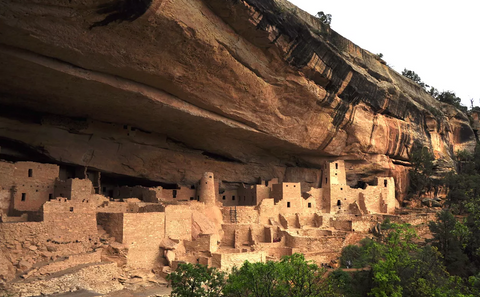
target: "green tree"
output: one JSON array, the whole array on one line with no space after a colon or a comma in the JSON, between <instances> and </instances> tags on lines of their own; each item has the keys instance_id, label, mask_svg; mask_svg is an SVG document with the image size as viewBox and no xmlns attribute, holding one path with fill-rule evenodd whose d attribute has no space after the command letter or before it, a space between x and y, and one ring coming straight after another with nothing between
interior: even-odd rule
<instances>
[{"instance_id":1,"label":"green tree","mask_svg":"<svg viewBox=\"0 0 480 297\"><path fill-rule=\"evenodd\" d=\"M449 273L456 275L466 276L464 273L468 262L468 258L464 252L461 244L466 240L459 237L459 235L466 233L463 231L459 232L455 230L461 230L465 229L461 227L451 212L446 210L437 213L437 221L433 221L429 223L429 228L432 233L433 237L429 242L439 250L443 257L444 263ZM463 235L464 237L469 235Z\"/></svg>"},{"instance_id":2,"label":"green tree","mask_svg":"<svg viewBox=\"0 0 480 297\"><path fill-rule=\"evenodd\" d=\"M410 252L417 250L417 246L413 243L413 239L418 237L413 229L407 224L390 224L391 229L389 233L384 239L384 244L377 243L372 247L381 251L382 257L379 261L372 266L373 276L373 287L369 295L377 297L385 297L389 296L396 297L401 297L403 289L399 272L400 268L404 269L412 265L412 261L409 255Z\"/></svg>"},{"instance_id":3,"label":"green tree","mask_svg":"<svg viewBox=\"0 0 480 297\"><path fill-rule=\"evenodd\" d=\"M467 112L468 108L467 107L462 105L461 102L461 98L456 96L456 94L452 91L444 91L442 92L437 94L435 97L438 101L452 105L464 112Z\"/></svg>"},{"instance_id":4,"label":"green tree","mask_svg":"<svg viewBox=\"0 0 480 297\"><path fill-rule=\"evenodd\" d=\"M279 296L292 297L308 297L337 296L328 280L324 275L326 271L310 261L306 261L302 254L293 254L295 255L285 257L279 262L268 261L265 263L251 263L247 261L239 268L234 267L228 279L224 292L225 296L238 297L275 297Z\"/></svg>"},{"instance_id":5,"label":"green tree","mask_svg":"<svg viewBox=\"0 0 480 297\"><path fill-rule=\"evenodd\" d=\"M222 291L226 283L226 273L220 271L215 268L209 268L206 266L199 264L194 265L189 263L185 264L180 264L176 271L172 272L167 276L167 280L169 280L172 287L172 292L171 296L178 297L213 297L222 296Z\"/></svg>"},{"instance_id":6,"label":"green tree","mask_svg":"<svg viewBox=\"0 0 480 297\"><path fill-rule=\"evenodd\" d=\"M431 190L434 185L434 182L431 177L434 172L434 157L430 150L426 147L419 141L415 141L412 147L410 154L410 160L413 168L409 172L409 180L410 184L409 186L408 193L410 197L417 195L419 196Z\"/></svg>"},{"instance_id":7,"label":"green tree","mask_svg":"<svg viewBox=\"0 0 480 297\"><path fill-rule=\"evenodd\" d=\"M416 83L420 86L426 91L430 86L426 84L423 82L418 74L411 70L404 68L403 72L402 70L402 75L410 79Z\"/></svg>"},{"instance_id":8,"label":"green tree","mask_svg":"<svg viewBox=\"0 0 480 297\"><path fill-rule=\"evenodd\" d=\"M332 15L330 14L326 14L322 11L321 11L317 13L316 16L323 24L330 26L332 19Z\"/></svg>"}]
</instances>

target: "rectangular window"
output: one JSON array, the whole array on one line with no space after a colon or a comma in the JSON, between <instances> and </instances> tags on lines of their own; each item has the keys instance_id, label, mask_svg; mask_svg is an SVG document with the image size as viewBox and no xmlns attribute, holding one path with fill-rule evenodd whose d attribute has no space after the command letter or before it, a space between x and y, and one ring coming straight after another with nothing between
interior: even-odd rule
<instances>
[{"instance_id":1,"label":"rectangular window","mask_svg":"<svg viewBox=\"0 0 480 297\"><path fill-rule=\"evenodd\" d=\"M329 182L328 181L328 178L325 178L325 183Z\"/></svg>"},{"instance_id":2,"label":"rectangular window","mask_svg":"<svg viewBox=\"0 0 480 297\"><path fill-rule=\"evenodd\" d=\"M235 200L235 196L232 196L232 200Z\"/></svg>"},{"instance_id":3,"label":"rectangular window","mask_svg":"<svg viewBox=\"0 0 480 297\"><path fill-rule=\"evenodd\" d=\"M53 194L49 194L49 199L50 201L53 197Z\"/></svg>"},{"instance_id":4,"label":"rectangular window","mask_svg":"<svg viewBox=\"0 0 480 297\"><path fill-rule=\"evenodd\" d=\"M33 170L32 169L28 169L28 177L32 177L33 175Z\"/></svg>"},{"instance_id":5,"label":"rectangular window","mask_svg":"<svg viewBox=\"0 0 480 297\"><path fill-rule=\"evenodd\" d=\"M177 196L177 190L173 190L172 192L173 198L176 198Z\"/></svg>"},{"instance_id":6,"label":"rectangular window","mask_svg":"<svg viewBox=\"0 0 480 297\"><path fill-rule=\"evenodd\" d=\"M21 201L26 201L26 193L22 193L21 196Z\"/></svg>"},{"instance_id":7,"label":"rectangular window","mask_svg":"<svg viewBox=\"0 0 480 297\"><path fill-rule=\"evenodd\" d=\"M387 180L384 180L384 187L387 187Z\"/></svg>"},{"instance_id":8,"label":"rectangular window","mask_svg":"<svg viewBox=\"0 0 480 297\"><path fill-rule=\"evenodd\" d=\"M226 200L226 196L224 195L223 194L222 200Z\"/></svg>"},{"instance_id":9,"label":"rectangular window","mask_svg":"<svg viewBox=\"0 0 480 297\"><path fill-rule=\"evenodd\" d=\"M287 208L290 208L290 202L287 202Z\"/></svg>"},{"instance_id":10,"label":"rectangular window","mask_svg":"<svg viewBox=\"0 0 480 297\"><path fill-rule=\"evenodd\" d=\"M311 203L308 203L308 208L311 208Z\"/></svg>"},{"instance_id":11,"label":"rectangular window","mask_svg":"<svg viewBox=\"0 0 480 297\"><path fill-rule=\"evenodd\" d=\"M74 208L72 207L70 207L70 212L73 212Z\"/></svg>"},{"instance_id":12,"label":"rectangular window","mask_svg":"<svg viewBox=\"0 0 480 297\"><path fill-rule=\"evenodd\" d=\"M338 163L335 163L335 166L338 171Z\"/></svg>"}]
</instances>

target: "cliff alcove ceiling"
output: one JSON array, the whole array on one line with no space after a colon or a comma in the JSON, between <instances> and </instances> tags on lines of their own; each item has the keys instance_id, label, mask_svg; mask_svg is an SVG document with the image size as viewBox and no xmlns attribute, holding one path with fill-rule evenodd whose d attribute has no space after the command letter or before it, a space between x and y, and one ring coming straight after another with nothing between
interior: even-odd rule
<instances>
[{"instance_id":1,"label":"cliff alcove ceiling","mask_svg":"<svg viewBox=\"0 0 480 297\"><path fill-rule=\"evenodd\" d=\"M475 136L465 115L436 101L415 84L403 77L369 52L360 48L311 16L285 1L157 0L91 1L74 2L59 0L36 1L26 0L0 2L0 109L0 137L27 146L56 162L94 168L99 171L173 184L191 184L207 171L215 172L217 179L233 183L254 183L260 178L266 180L277 177L282 181L303 182L302 186L317 186L323 160L340 158L346 160L349 181L353 186L359 181L370 182L380 173L395 177L398 200L405 192L409 150L414 140L420 140L434 151L436 158L444 160L441 171L453 167L452 153L459 149L474 149ZM440 110L444 115L438 118L430 114L430 106Z\"/></svg>"}]
</instances>

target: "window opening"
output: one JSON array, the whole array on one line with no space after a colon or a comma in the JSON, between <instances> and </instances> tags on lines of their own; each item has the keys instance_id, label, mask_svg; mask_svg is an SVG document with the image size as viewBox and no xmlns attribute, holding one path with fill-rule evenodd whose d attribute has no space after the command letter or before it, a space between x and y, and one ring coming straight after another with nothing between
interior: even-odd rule
<instances>
[{"instance_id":1,"label":"window opening","mask_svg":"<svg viewBox=\"0 0 480 297\"><path fill-rule=\"evenodd\" d=\"M172 193L173 198L176 198L177 196L177 190L173 190Z\"/></svg>"},{"instance_id":2,"label":"window opening","mask_svg":"<svg viewBox=\"0 0 480 297\"><path fill-rule=\"evenodd\" d=\"M49 199L50 201L53 197L53 194L49 194Z\"/></svg>"},{"instance_id":3,"label":"window opening","mask_svg":"<svg viewBox=\"0 0 480 297\"><path fill-rule=\"evenodd\" d=\"M21 196L21 201L26 201L26 193L22 193Z\"/></svg>"},{"instance_id":4,"label":"window opening","mask_svg":"<svg viewBox=\"0 0 480 297\"><path fill-rule=\"evenodd\" d=\"M308 203L308 208L311 208L311 203Z\"/></svg>"},{"instance_id":5,"label":"window opening","mask_svg":"<svg viewBox=\"0 0 480 297\"><path fill-rule=\"evenodd\" d=\"M223 194L222 200L226 200L226 196L224 195Z\"/></svg>"},{"instance_id":6,"label":"window opening","mask_svg":"<svg viewBox=\"0 0 480 297\"><path fill-rule=\"evenodd\" d=\"M287 208L290 208L290 202L287 202Z\"/></svg>"},{"instance_id":7,"label":"window opening","mask_svg":"<svg viewBox=\"0 0 480 297\"><path fill-rule=\"evenodd\" d=\"M338 171L338 163L335 163L335 166Z\"/></svg>"},{"instance_id":8,"label":"window opening","mask_svg":"<svg viewBox=\"0 0 480 297\"><path fill-rule=\"evenodd\" d=\"M232 196L232 200L235 200L235 196Z\"/></svg>"},{"instance_id":9,"label":"window opening","mask_svg":"<svg viewBox=\"0 0 480 297\"><path fill-rule=\"evenodd\" d=\"M387 187L387 180L384 180L384 187Z\"/></svg>"},{"instance_id":10,"label":"window opening","mask_svg":"<svg viewBox=\"0 0 480 297\"><path fill-rule=\"evenodd\" d=\"M72 207L70 207L70 212L73 212L74 208Z\"/></svg>"},{"instance_id":11,"label":"window opening","mask_svg":"<svg viewBox=\"0 0 480 297\"><path fill-rule=\"evenodd\" d=\"M33 175L33 170L32 169L28 169L28 177L32 177Z\"/></svg>"}]
</instances>

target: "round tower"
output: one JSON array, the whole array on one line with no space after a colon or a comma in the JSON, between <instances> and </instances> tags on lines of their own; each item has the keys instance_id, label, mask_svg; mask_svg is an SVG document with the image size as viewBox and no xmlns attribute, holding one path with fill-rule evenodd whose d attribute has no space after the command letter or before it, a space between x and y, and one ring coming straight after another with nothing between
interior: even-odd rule
<instances>
[{"instance_id":1,"label":"round tower","mask_svg":"<svg viewBox=\"0 0 480 297\"><path fill-rule=\"evenodd\" d=\"M199 184L198 191L199 201L208 204L215 204L216 199L215 190L214 174L211 172L208 172L204 173L201 179Z\"/></svg>"}]
</instances>

